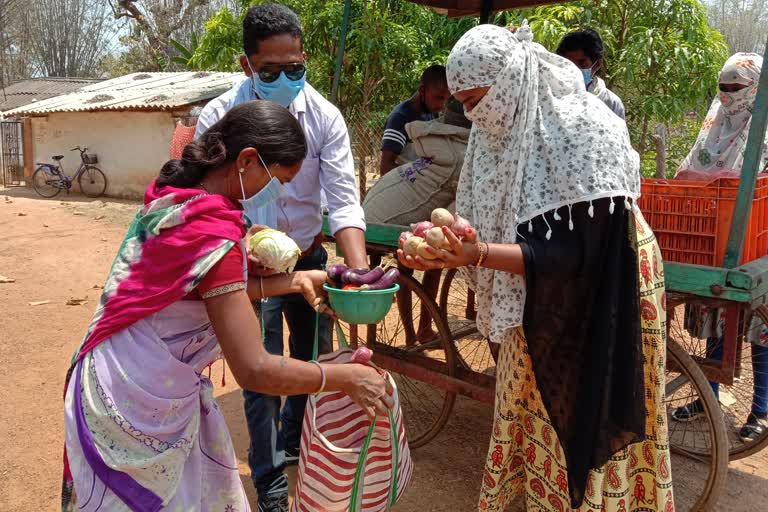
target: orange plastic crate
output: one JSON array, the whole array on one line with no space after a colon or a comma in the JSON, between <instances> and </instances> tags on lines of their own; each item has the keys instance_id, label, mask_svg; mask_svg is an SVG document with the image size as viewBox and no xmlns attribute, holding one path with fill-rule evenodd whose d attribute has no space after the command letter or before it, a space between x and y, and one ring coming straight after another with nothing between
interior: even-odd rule
<instances>
[{"instance_id":1,"label":"orange plastic crate","mask_svg":"<svg viewBox=\"0 0 768 512\"><path fill-rule=\"evenodd\" d=\"M735 207L739 184L739 179L721 178L711 182L672 180L642 179L642 194L638 204L646 219L655 232L665 260L709 266L722 266L727 245L731 221ZM768 177L760 177L757 182L741 260L742 265L768 254Z\"/></svg>"}]
</instances>

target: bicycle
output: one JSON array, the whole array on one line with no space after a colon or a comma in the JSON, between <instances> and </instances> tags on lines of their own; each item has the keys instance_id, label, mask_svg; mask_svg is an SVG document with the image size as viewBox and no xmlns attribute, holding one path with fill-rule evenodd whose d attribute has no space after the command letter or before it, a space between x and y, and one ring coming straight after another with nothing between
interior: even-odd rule
<instances>
[{"instance_id":1,"label":"bicycle","mask_svg":"<svg viewBox=\"0 0 768 512\"><path fill-rule=\"evenodd\" d=\"M60 162L64 158L63 154L51 157L57 164L39 163L32 177L33 187L38 194L45 198L52 198L59 194L62 190L66 190L68 195L73 183L76 179L81 190L86 197L95 198L102 196L107 188L107 178L101 170L93 165L99 162L96 155L87 153L88 148L77 146L69 151L80 151L81 163L73 176L67 176Z\"/></svg>"}]
</instances>

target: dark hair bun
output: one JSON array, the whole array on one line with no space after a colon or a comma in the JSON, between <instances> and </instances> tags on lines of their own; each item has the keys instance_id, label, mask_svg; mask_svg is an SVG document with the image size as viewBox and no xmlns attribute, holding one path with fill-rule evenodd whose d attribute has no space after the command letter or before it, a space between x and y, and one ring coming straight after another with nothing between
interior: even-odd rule
<instances>
[{"instance_id":1,"label":"dark hair bun","mask_svg":"<svg viewBox=\"0 0 768 512\"><path fill-rule=\"evenodd\" d=\"M190 188L198 184L209 171L225 163L227 158L226 149L220 132L206 132L201 138L199 143L189 143L183 150L181 160L172 160L166 163L161 170L157 183L158 186L173 186L179 188Z\"/></svg>"},{"instance_id":2,"label":"dark hair bun","mask_svg":"<svg viewBox=\"0 0 768 512\"><path fill-rule=\"evenodd\" d=\"M191 188L199 185L207 173L228 163L234 162L245 148L255 148L266 165L277 164L287 166L293 165L305 158L307 151L305 135L299 123L289 110L275 103L264 101L252 101L235 106L223 117L200 136L198 140L185 146L181 160L171 160L164 165L157 180L157 186L171 186L179 188Z\"/></svg>"}]
</instances>

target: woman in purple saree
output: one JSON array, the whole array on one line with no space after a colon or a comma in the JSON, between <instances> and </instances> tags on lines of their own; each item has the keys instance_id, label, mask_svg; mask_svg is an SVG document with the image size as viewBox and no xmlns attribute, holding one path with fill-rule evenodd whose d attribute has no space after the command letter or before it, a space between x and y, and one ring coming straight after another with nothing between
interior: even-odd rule
<instances>
[{"instance_id":1,"label":"woman in purple saree","mask_svg":"<svg viewBox=\"0 0 768 512\"><path fill-rule=\"evenodd\" d=\"M302 292L311 304L320 307L319 289L325 281L324 271L285 273L251 283L248 279L243 239L246 231L240 202L266 203L277 196L274 188L296 176L307 151L303 131L289 111L273 103L257 101L237 106L203 135L198 143L186 146L182 159L168 162L146 192L145 205L131 225L110 271L100 303L68 374L65 401L65 472L62 509L87 511L203 511L240 512L249 510L227 424L213 397L213 387L202 371L223 355L241 388L276 395L307 394L323 389L345 391L371 415L393 405L383 377L374 368L360 364L320 365L267 354L251 302L265 297Z\"/></svg>"}]
</instances>

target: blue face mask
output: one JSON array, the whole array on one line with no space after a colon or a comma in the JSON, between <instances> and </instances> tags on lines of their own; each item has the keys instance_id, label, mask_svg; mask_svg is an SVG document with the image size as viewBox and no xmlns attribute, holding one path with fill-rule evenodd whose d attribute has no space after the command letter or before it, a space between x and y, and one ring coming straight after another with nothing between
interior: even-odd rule
<instances>
[{"instance_id":1,"label":"blue face mask","mask_svg":"<svg viewBox=\"0 0 768 512\"><path fill-rule=\"evenodd\" d=\"M258 155L260 161L265 170L270 177L270 181L258 192L250 197L246 197L241 172L239 176L243 198L240 202L248 219L253 223L257 222L265 216L260 213L260 211L275 201L281 196L284 186L276 177L272 176L260 155Z\"/></svg>"},{"instance_id":2,"label":"blue face mask","mask_svg":"<svg viewBox=\"0 0 768 512\"><path fill-rule=\"evenodd\" d=\"M585 84L588 88L594 79L594 69L597 63L596 63L588 68L584 69L580 69L581 73L582 73Z\"/></svg>"},{"instance_id":3,"label":"blue face mask","mask_svg":"<svg viewBox=\"0 0 768 512\"><path fill-rule=\"evenodd\" d=\"M276 81L269 83L263 82L253 70L249 61L247 62L252 74L251 78L254 90L257 96L261 99L274 102L285 107L289 107L303 89L306 82L305 77L295 81L288 78L283 70Z\"/></svg>"}]
</instances>

